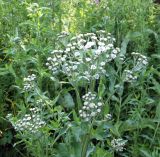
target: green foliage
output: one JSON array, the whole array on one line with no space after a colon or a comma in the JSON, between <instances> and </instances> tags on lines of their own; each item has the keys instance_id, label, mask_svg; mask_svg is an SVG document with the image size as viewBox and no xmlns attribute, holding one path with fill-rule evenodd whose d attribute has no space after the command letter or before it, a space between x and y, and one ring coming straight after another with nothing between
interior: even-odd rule
<instances>
[{"instance_id":1,"label":"green foliage","mask_svg":"<svg viewBox=\"0 0 160 157\"><path fill-rule=\"evenodd\" d=\"M37 1L27 0L0 0L0 107L0 156L51 157L127 157L133 156L142 157L159 157L160 155L160 89L160 43L159 14L160 6L153 4L152 0L101 0L98 4L91 0L83 0L79 1L67 0L41 0ZM120 47L120 55L126 55L127 59L123 63L118 59L105 65L106 74L95 81L88 82L86 79L76 78L74 74L70 77L63 73L56 75L47 69L46 63L48 58L53 50L58 49L65 50L71 38L76 34L92 32L97 33L95 32L101 29L111 33L115 37L116 41L113 47ZM98 98L103 102L102 112L92 120L88 122L83 121L79 113L84 101L81 97L89 91L96 93ZM37 129L40 131L37 134L22 130L18 131L14 125L17 121L21 119L27 114L32 114L30 109L38 106L40 118L47 124ZM139 78L135 83L124 82L124 70L129 69L136 64L135 60L131 57L133 52L138 52L147 56L149 63L147 69L135 74ZM125 148L122 152L117 152L112 146L111 140L121 138L127 140ZM36 77L33 90L29 91L24 90L25 78L34 73ZM112 114L112 119L105 118L107 114ZM9 121L6 116L11 113L12 115ZM86 54L91 57L91 51Z\"/></svg>"}]
</instances>

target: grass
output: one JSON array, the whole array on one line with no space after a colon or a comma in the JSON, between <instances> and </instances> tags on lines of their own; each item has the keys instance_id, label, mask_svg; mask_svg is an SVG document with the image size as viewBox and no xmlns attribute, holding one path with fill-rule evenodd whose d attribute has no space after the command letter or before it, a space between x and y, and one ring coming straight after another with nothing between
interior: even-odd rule
<instances>
[{"instance_id":1,"label":"grass","mask_svg":"<svg viewBox=\"0 0 160 157\"><path fill-rule=\"evenodd\" d=\"M160 129L159 125L160 119L160 82L159 78L160 74L159 25L159 6L154 4L151 0L122 0L116 1L110 0L106 1L102 0L98 5L88 0L82 0L78 2L70 0L62 1L39 0L36 4L32 0L20 1L7 1L0 0L0 7L0 70L0 156L51 157L84 157L88 156L95 157L129 157L133 156L140 157L159 157L160 153ZM78 35L93 32L100 38L96 31L103 30L115 37L114 48L119 47L120 51L116 57L109 62L105 62L107 59L103 56L99 57L96 63L96 73L100 78L88 81L82 77L84 71L91 71L91 66L84 58L94 57L90 48L84 51L79 50L80 54L84 57L80 67L78 67L78 74L74 72L70 73L62 69L63 73L56 74L46 66L47 58L55 56L50 54L54 50L65 50L71 38ZM88 122L84 121L83 117L79 112L83 107L85 100L81 97L90 91L96 95L96 99L92 103L96 104L100 101L103 105L100 113ZM19 131L15 126L16 122L23 119L26 114L31 114L32 121L34 114L29 110L37 106L40 110L36 113L45 124L38 128L36 134L32 133L26 129ZM139 71L133 71L137 64L139 65L131 52L137 52L147 57L148 63L146 67L142 66ZM24 91L25 79L31 74L35 74L36 78L33 84L34 88L29 91ZM125 144L123 151L116 151L117 147L113 147L113 139L123 139ZM125 70L130 70L137 79L136 81L125 81L126 77ZM68 65L72 65L69 61L76 62L80 60L73 55L74 50L65 61ZM106 63L103 70L107 70L105 74L101 73L100 69L102 61ZM64 64L57 60L53 63L57 63L59 67ZM112 119L107 119L108 114L112 115ZM120 55L127 57L122 61ZM9 114L13 115L8 119L5 117ZM88 112L94 113L91 108ZM70 33L66 36L64 31ZM96 50L97 43L93 48ZM86 40L91 40L88 36Z\"/></svg>"}]
</instances>

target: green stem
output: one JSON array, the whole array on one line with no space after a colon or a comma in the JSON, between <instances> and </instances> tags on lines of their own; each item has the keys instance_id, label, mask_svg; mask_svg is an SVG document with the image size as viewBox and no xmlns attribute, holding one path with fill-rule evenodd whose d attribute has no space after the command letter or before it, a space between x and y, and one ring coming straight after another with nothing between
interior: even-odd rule
<instances>
[{"instance_id":1,"label":"green stem","mask_svg":"<svg viewBox=\"0 0 160 157\"><path fill-rule=\"evenodd\" d=\"M79 110L82 105L81 98L79 92L78 87L75 87L76 97L78 106L77 104L77 106L76 110L79 111Z\"/></svg>"},{"instance_id":2,"label":"green stem","mask_svg":"<svg viewBox=\"0 0 160 157\"><path fill-rule=\"evenodd\" d=\"M117 119L118 123L119 122L121 111L122 105L122 101L120 96L119 109Z\"/></svg>"},{"instance_id":3,"label":"green stem","mask_svg":"<svg viewBox=\"0 0 160 157\"><path fill-rule=\"evenodd\" d=\"M113 157L115 157L115 152L113 150Z\"/></svg>"},{"instance_id":4,"label":"green stem","mask_svg":"<svg viewBox=\"0 0 160 157\"><path fill-rule=\"evenodd\" d=\"M82 148L82 150L81 157L86 157L87 150L88 146L88 143L90 139L90 135L88 134L87 133L84 137L84 142Z\"/></svg>"},{"instance_id":5,"label":"green stem","mask_svg":"<svg viewBox=\"0 0 160 157\"><path fill-rule=\"evenodd\" d=\"M95 86L95 80L91 80L90 88L91 92L94 92Z\"/></svg>"},{"instance_id":6,"label":"green stem","mask_svg":"<svg viewBox=\"0 0 160 157\"><path fill-rule=\"evenodd\" d=\"M84 136L84 140L83 144L82 149L81 157L86 157L88 146L88 145L90 141L91 132L92 128L92 124L91 123L89 130L89 132Z\"/></svg>"}]
</instances>

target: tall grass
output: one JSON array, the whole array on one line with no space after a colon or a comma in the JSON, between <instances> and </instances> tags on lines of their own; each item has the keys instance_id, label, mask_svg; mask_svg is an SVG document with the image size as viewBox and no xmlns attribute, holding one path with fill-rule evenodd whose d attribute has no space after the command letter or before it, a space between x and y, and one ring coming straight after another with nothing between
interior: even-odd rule
<instances>
[{"instance_id":1,"label":"tall grass","mask_svg":"<svg viewBox=\"0 0 160 157\"><path fill-rule=\"evenodd\" d=\"M48 157L53 156L62 157L77 156L74 154L80 154L84 157L87 153L94 157L132 156L143 157L159 157L160 153L160 142L159 138L160 134L160 129L159 125L160 117L159 113L160 109L159 97L160 93L160 52L159 5L155 6L151 0L101 0L98 4L93 1L87 0L76 1L70 0L63 1L61 0L41 0L36 2L31 0L22 1L12 0L0 0L0 7L0 99L0 156L10 156L14 156L6 153L3 148L10 148L14 146L15 156L39 156ZM137 52L149 56L149 64L147 70L139 75L139 81L133 85L125 84L117 89L120 91L116 93L116 89L117 82L122 82L122 72L125 68L129 69L132 64L133 60L129 59L127 63L121 67L118 63L114 64L112 63L106 67L110 77L107 78L103 77L98 81L86 86L84 81L77 84L62 75L55 78L47 69L45 63L51 52L55 49L64 49L72 36L76 34L94 32L98 30L104 30L111 33L117 39L113 46L121 48L121 53L130 58L132 52ZM29 105L36 102L39 97L45 101L46 107L43 114L48 114L47 120L50 125L43 130L44 135L40 139L39 135L28 140L29 134L24 137L16 133L12 125L6 119L6 114L11 113L18 118L18 113L24 114L29 109ZM81 96L91 87L93 91L98 92L98 96L102 97L105 104L104 110L101 118L106 114L111 113L113 117L112 121L108 123L95 121L94 126L89 127L84 124L80 126L80 119L77 111L82 104ZM34 73L38 76L36 92L31 94L25 93L20 89L23 87L23 78L32 73ZM111 144L110 139L114 137L122 137L128 140L124 153L111 152L110 148ZM62 31L71 33L58 41L58 37ZM66 125L69 118L71 122L71 126ZM74 105L79 107L73 108ZM106 132L104 133L104 127ZM18 140L18 143L14 145ZM83 150L81 154L80 150Z\"/></svg>"}]
</instances>

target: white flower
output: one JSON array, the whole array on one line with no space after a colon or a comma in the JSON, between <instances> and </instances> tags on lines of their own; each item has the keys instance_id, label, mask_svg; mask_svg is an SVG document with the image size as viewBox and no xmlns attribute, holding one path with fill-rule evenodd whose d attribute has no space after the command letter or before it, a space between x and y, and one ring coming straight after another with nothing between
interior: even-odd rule
<instances>
[{"instance_id":1,"label":"white flower","mask_svg":"<svg viewBox=\"0 0 160 157\"><path fill-rule=\"evenodd\" d=\"M101 62L100 65L103 66L105 65L105 62Z\"/></svg>"},{"instance_id":2,"label":"white flower","mask_svg":"<svg viewBox=\"0 0 160 157\"><path fill-rule=\"evenodd\" d=\"M105 43L101 42L98 42L98 45L101 46L105 46Z\"/></svg>"},{"instance_id":3,"label":"white flower","mask_svg":"<svg viewBox=\"0 0 160 157\"><path fill-rule=\"evenodd\" d=\"M93 40L97 40L97 37L96 36L92 36L91 39Z\"/></svg>"},{"instance_id":4,"label":"white flower","mask_svg":"<svg viewBox=\"0 0 160 157\"><path fill-rule=\"evenodd\" d=\"M56 62L57 60L58 59L54 57L52 60L52 61Z\"/></svg>"},{"instance_id":5,"label":"white flower","mask_svg":"<svg viewBox=\"0 0 160 157\"><path fill-rule=\"evenodd\" d=\"M88 102L84 102L84 105L88 105ZM83 96L83 98L84 98L84 97Z\"/></svg>"},{"instance_id":6,"label":"white flower","mask_svg":"<svg viewBox=\"0 0 160 157\"><path fill-rule=\"evenodd\" d=\"M49 63L46 63L46 66L49 66Z\"/></svg>"},{"instance_id":7,"label":"white flower","mask_svg":"<svg viewBox=\"0 0 160 157\"><path fill-rule=\"evenodd\" d=\"M117 54L118 52L115 48L112 52L113 54Z\"/></svg>"},{"instance_id":8,"label":"white flower","mask_svg":"<svg viewBox=\"0 0 160 157\"><path fill-rule=\"evenodd\" d=\"M66 52L70 52L71 49L70 48L66 48Z\"/></svg>"},{"instance_id":9,"label":"white flower","mask_svg":"<svg viewBox=\"0 0 160 157\"><path fill-rule=\"evenodd\" d=\"M83 106L82 109L86 109L86 106Z\"/></svg>"},{"instance_id":10,"label":"white flower","mask_svg":"<svg viewBox=\"0 0 160 157\"><path fill-rule=\"evenodd\" d=\"M91 65L91 69L94 70L96 69L96 66L95 65Z\"/></svg>"},{"instance_id":11,"label":"white flower","mask_svg":"<svg viewBox=\"0 0 160 157\"><path fill-rule=\"evenodd\" d=\"M66 45L68 46L66 47L72 47L72 44L70 43Z\"/></svg>"},{"instance_id":12,"label":"white flower","mask_svg":"<svg viewBox=\"0 0 160 157\"><path fill-rule=\"evenodd\" d=\"M120 52L120 48L116 47L116 49L119 53Z\"/></svg>"},{"instance_id":13,"label":"white flower","mask_svg":"<svg viewBox=\"0 0 160 157\"><path fill-rule=\"evenodd\" d=\"M64 56L63 58L62 56L61 61L65 61L66 60Z\"/></svg>"},{"instance_id":14,"label":"white flower","mask_svg":"<svg viewBox=\"0 0 160 157\"><path fill-rule=\"evenodd\" d=\"M88 62L91 61L91 58L86 58L87 63Z\"/></svg>"},{"instance_id":15,"label":"white flower","mask_svg":"<svg viewBox=\"0 0 160 157\"><path fill-rule=\"evenodd\" d=\"M106 47L102 45L103 46L99 46L98 48L101 52L105 52L106 51Z\"/></svg>"},{"instance_id":16,"label":"white flower","mask_svg":"<svg viewBox=\"0 0 160 157\"><path fill-rule=\"evenodd\" d=\"M89 106L90 108L94 108L95 107L95 103L90 103Z\"/></svg>"},{"instance_id":17,"label":"white flower","mask_svg":"<svg viewBox=\"0 0 160 157\"><path fill-rule=\"evenodd\" d=\"M79 67L76 65L75 65L73 66L73 70L75 70Z\"/></svg>"},{"instance_id":18,"label":"white flower","mask_svg":"<svg viewBox=\"0 0 160 157\"><path fill-rule=\"evenodd\" d=\"M108 44L108 47L113 48L113 44Z\"/></svg>"},{"instance_id":19,"label":"white flower","mask_svg":"<svg viewBox=\"0 0 160 157\"><path fill-rule=\"evenodd\" d=\"M86 113L83 113L83 118L86 118L87 114L86 116Z\"/></svg>"},{"instance_id":20,"label":"white flower","mask_svg":"<svg viewBox=\"0 0 160 157\"><path fill-rule=\"evenodd\" d=\"M80 34L76 37L81 38L85 35L81 34Z\"/></svg>"},{"instance_id":21,"label":"white flower","mask_svg":"<svg viewBox=\"0 0 160 157\"><path fill-rule=\"evenodd\" d=\"M72 45L71 50L75 50L75 46L73 46Z\"/></svg>"},{"instance_id":22,"label":"white flower","mask_svg":"<svg viewBox=\"0 0 160 157\"><path fill-rule=\"evenodd\" d=\"M106 51L110 50L112 48L109 46L107 46L105 47Z\"/></svg>"},{"instance_id":23,"label":"white flower","mask_svg":"<svg viewBox=\"0 0 160 157\"><path fill-rule=\"evenodd\" d=\"M88 49L95 45L95 42L87 42L86 46L85 44L85 49Z\"/></svg>"},{"instance_id":24,"label":"white flower","mask_svg":"<svg viewBox=\"0 0 160 157\"><path fill-rule=\"evenodd\" d=\"M53 59L50 57L48 57L47 60L50 61Z\"/></svg>"},{"instance_id":25,"label":"white flower","mask_svg":"<svg viewBox=\"0 0 160 157\"><path fill-rule=\"evenodd\" d=\"M96 104L100 107L103 105L101 104L103 103L99 102Z\"/></svg>"},{"instance_id":26,"label":"white flower","mask_svg":"<svg viewBox=\"0 0 160 157\"><path fill-rule=\"evenodd\" d=\"M127 141L128 140L124 140L120 138L116 139L114 139L111 141L111 145L113 148L114 149L118 152L119 150L120 152L124 150L124 147Z\"/></svg>"},{"instance_id":27,"label":"white flower","mask_svg":"<svg viewBox=\"0 0 160 157\"><path fill-rule=\"evenodd\" d=\"M75 53L75 57L76 57L80 56L80 52L76 51Z\"/></svg>"},{"instance_id":28,"label":"white flower","mask_svg":"<svg viewBox=\"0 0 160 157\"><path fill-rule=\"evenodd\" d=\"M93 118L96 114L96 112L92 112L91 115Z\"/></svg>"},{"instance_id":29,"label":"white flower","mask_svg":"<svg viewBox=\"0 0 160 157\"><path fill-rule=\"evenodd\" d=\"M26 120L31 120L31 117L27 117Z\"/></svg>"},{"instance_id":30,"label":"white flower","mask_svg":"<svg viewBox=\"0 0 160 157\"><path fill-rule=\"evenodd\" d=\"M101 54L101 50L100 49L96 49L98 50L95 50L95 54L100 55Z\"/></svg>"},{"instance_id":31,"label":"white flower","mask_svg":"<svg viewBox=\"0 0 160 157\"><path fill-rule=\"evenodd\" d=\"M75 42L71 44L74 46L77 46L77 43Z\"/></svg>"},{"instance_id":32,"label":"white flower","mask_svg":"<svg viewBox=\"0 0 160 157\"><path fill-rule=\"evenodd\" d=\"M96 79L99 79L100 75L99 77L99 74L95 74L93 77Z\"/></svg>"},{"instance_id":33,"label":"white flower","mask_svg":"<svg viewBox=\"0 0 160 157\"><path fill-rule=\"evenodd\" d=\"M147 60L144 60L141 62L145 65L147 65L148 64Z\"/></svg>"},{"instance_id":34,"label":"white flower","mask_svg":"<svg viewBox=\"0 0 160 157\"><path fill-rule=\"evenodd\" d=\"M105 41L106 43L107 39L108 38L100 38L100 41Z\"/></svg>"},{"instance_id":35,"label":"white flower","mask_svg":"<svg viewBox=\"0 0 160 157\"><path fill-rule=\"evenodd\" d=\"M113 59L117 57L116 56L115 54L111 54L111 58Z\"/></svg>"},{"instance_id":36,"label":"white flower","mask_svg":"<svg viewBox=\"0 0 160 157\"><path fill-rule=\"evenodd\" d=\"M78 41L78 44L84 44L86 41L87 40L81 39Z\"/></svg>"}]
</instances>

